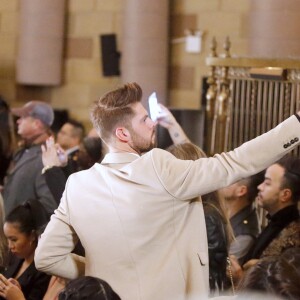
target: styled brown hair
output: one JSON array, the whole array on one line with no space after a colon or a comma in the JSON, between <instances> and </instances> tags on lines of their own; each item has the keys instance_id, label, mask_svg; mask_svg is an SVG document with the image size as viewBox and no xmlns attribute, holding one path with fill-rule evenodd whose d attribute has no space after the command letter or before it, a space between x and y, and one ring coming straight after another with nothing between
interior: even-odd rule
<instances>
[{"instance_id":1,"label":"styled brown hair","mask_svg":"<svg viewBox=\"0 0 300 300\"><path fill-rule=\"evenodd\" d=\"M107 93L98 100L94 104L91 111L91 120L95 128L100 136L104 141L108 141L112 138L112 134L117 126L129 126L130 117L132 117L134 113L131 105L141 101L142 97L142 89L138 84L134 82L135 83L128 83L114 90Z\"/></svg>"}]
</instances>

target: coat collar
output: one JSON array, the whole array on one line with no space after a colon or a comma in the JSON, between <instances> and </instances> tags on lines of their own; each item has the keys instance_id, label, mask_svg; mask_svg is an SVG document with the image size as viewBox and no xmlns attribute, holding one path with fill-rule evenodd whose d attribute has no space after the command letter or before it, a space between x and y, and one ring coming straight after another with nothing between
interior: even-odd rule
<instances>
[{"instance_id":1,"label":"coat collar","mask_svg":"<svg viewBox=\"0 0 300 300\"><path fill-rule=\"evenodd\" d=\"M134 153L129 153L126 152L122 153L110 153L106 154L104 158L101 163L103 165L114 164L118 164L129 163L139 158L140 157L139 155Z\"/></svg>"},{"instance_id":2,"label":"coat collar","mask_svg":"<svg viewBox=\"0 0 300 300\"><path fill-rule=\"evenodd\" d=\"M269 214L266 215L266 216L269 220L270 223L277 224L278 226L282 225L284 227L289 223L292 221L299 219L299 212L296 205L290 205L280 210L275 214L272 216Z\"/></svg>"}]
</instances>

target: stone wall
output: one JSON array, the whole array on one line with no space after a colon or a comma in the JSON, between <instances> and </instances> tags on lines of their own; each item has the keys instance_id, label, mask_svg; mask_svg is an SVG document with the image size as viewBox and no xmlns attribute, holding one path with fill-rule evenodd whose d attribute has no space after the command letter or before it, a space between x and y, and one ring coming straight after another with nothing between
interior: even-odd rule
<instances>
[{"instance_id":1,"label":"stone wall","mask_svg":"<svg viewBox=\"0 0 300 300\"><path fill-rule=\"evenodd\" d=\"M99 38L100 34L114 33L117 37L118 48L122 52L121 36L122 32L122 11L125 0L67 0L67 12L65 46L63 69L63 82L61 86L53 87L31 87L17 85L15 81L15 64L17 51L19 0L0 0L0 93L12 106L21 105L29 99L39 99L50 102L56 109L68 109L72 117L82 120L89 126L88 115L88 106L102 94L118 85L121 77L102 77L101 58ZM205 65L205 58L209 55L211 39L215 36L218 43L218 54L223 53L222 44L228 35L232 43L231 54L240 56L248 55L249 47L249 30L248 25L251 6L251 0L170 0L170 49L168 105L179 108L200 108L201 88L202 77L208 74L208 69ZM184 43L173 44L172 40L179 37L183 37L186 29L204 31L201 53L186 53Z\"/></svg>"}]
</instances>

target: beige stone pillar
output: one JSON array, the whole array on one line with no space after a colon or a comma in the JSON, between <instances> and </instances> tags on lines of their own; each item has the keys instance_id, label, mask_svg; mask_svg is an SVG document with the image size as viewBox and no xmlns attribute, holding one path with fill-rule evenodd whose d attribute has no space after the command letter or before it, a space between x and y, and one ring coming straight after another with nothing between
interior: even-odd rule
<instances>
[{"instance_id":1,"label":"beige stone pillar","mask_svg":"<svg viewBox=\"0 0 300 300\"><path fill-rule=\"evenodd\" d=\"M251 56L264 57L300 57L300 0L251 0L251 9L249 13L249 53Z\"/></svg>"},{"instance_id":2,"label":"beige stone pillar","mask_svg":"<svg viewBox=\"0 0 300 300\"><path fill-rule=\"evenodd\" d=\"M62 71L62 59L64 35L65 0L23 0L19 2L20 4L20 15L18 48L16 72L17 82L26 85L57 85L61 83Z\"/></svg>"},{"instance_id":3,"label":"beige stone pillar","mask_svg":"<svg viewBox=\"0 0 300 300\"><path fill-rule=\"evenodd\" d=\"M122 39L121 70L121 76L123 83L135 81L140 84L144 92L143 102L145 105L149 95L156 90L160 103L166 103L167 97L168 58L169 14L169 0L152 1L146 0L124 0L124 19Z\"/></svg>"}]
</instances>

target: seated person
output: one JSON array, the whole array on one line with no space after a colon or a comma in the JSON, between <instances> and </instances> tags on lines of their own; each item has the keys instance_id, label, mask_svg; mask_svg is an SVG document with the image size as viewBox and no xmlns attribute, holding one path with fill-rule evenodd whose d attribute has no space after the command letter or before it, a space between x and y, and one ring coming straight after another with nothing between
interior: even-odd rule
<instances>
[{"instance_id":1,"label":"seated person","mask_svg":"<svg viewBox=\"0 0 300 300\"><path fill-rule=\"evenodd\" d=\"M84 276L73 280L68 283L63 291L59 295L58 300L120 300L120 298L114 291L108 283L101 279L89 276Z\"/></svg>"},{"instance_id":2,"label":"seated person","mask_svg":"<svg viewBox=\"0 0 300 300\"><path fill-rule=\"evenodd\" d=\"M263 230L256 240L252 247L245 256L243 263L244 270L246 270L258 262L259 259L266 257L279 255L289 248L300 247L300 218L297 204L300 198L300 159L295 157L287 156L271 166L266 170L264 182L258 186L259 191L257 199L258 205L267 211L268 224ZM243 269L232 256L232 263L234 275L237 279L243 277Z\"/></svg>"},{"instance_id":3,"label":"seated person","mask_svg":"<svg viewBox=\"0 0 300 300\"><path fill-rule=\"evenodd\" d=\"M7 296L10 292L8 281L20 287L25 299L30 300L41 300L47 289L50 280L50 276L37 270L34 263L34 253L37 245L39 233L39 225L43 225L39 215L37 219L38 212L36 209L40 206L35 206L38 201L30 201L16 207L6 216L4 226L4 233L8 241L8 246L12 255L11 260L6 269L2 272L0 290L1 299L7 299Z\"/></svg>"},{"instance_id":4,"label":"seated person","mask_svg":"<svg viewBox=\"0 0 300 300\"><path fill-rule=\"evenodd\" d=\"M257 187L264 179L264 171L247 178L243 179L229 186L224 188L219 191L220 195L224 198L226 207L235 238L230 245L229 253L235 256L240 261L241 261L253 244L260 231L260 227L256 210L253 204L258 193Z\"/></svg>"}]
</instances>

